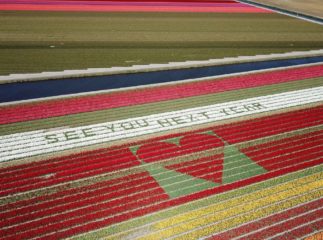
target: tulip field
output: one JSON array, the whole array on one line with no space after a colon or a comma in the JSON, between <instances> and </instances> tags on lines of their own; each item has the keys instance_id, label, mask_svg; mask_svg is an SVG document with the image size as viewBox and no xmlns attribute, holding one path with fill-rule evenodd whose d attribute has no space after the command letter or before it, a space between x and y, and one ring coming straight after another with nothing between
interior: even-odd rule
<instances>
[{"instance_id":1,"label":"tulip field","mask_svg":"<svg viewBox=\"0 0 323 240\"><path fill-rule=\"evenodd\" d=\"M0 239L211 239L215 240L244 239L299 239L314 240L323 238L323 56L322 50L308 52L323 47L323 26L230 0L202 1L148 1L16 0L0 0L0 21L6 23L0 25L0 76L9 79L0 82L0 93L10 93L10 86L24 85L33 86L39 81L50 87L50 82L61 79L45 79L21 79L29 73L157 63L218 59L217 68L223 70L240 64L238 56L250 56L245 64L251 65L261 61L260 68L227 74L213 73L206 77L194 77L178 80L164 78L158 82L151 79L151 84L141 84L136 73L127 74L128 81L133 81L132 87L114 87L124 73L114 79L92 78L85 84L99 84L99 80L108 81L111 87L97 91L52 95L33 98L33 88L16 92L29 97L0 102ZM83 77L77 76L65 80L77 83ZM163 71L149 70L152 78ZM232 57L231 63L224 62L223 57ZM268 61L258 60L261 53ZM189 70L204 69L192 66Z\"/></svg>"},{"instance_id":2,"label":"tulip field","mask_svg":"<svg viewBox=\"0 0 323 240\"><path fill-rule=\"evenodd\" d=\"M0 75L37 72L138 65L139 64L162 63L192 60L203 60L233 57L307 50L323 48L323 31L320 25L304 21L229 0L223 1L153 1L143 1L139 2L133 1L74 1L15 0L0 0Z\"/></svg>"}]
</instances>

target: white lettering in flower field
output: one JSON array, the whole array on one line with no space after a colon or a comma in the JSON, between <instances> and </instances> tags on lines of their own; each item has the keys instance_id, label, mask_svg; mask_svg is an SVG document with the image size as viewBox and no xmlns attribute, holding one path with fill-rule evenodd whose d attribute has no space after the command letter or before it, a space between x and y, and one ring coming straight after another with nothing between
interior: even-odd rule
<instances>
[{"instance_id":1,"label":"white lettering in flower field","mask_svg":"<svg viewBox=\"0 0 323 240\"><path fill-rule=\"evenodd\" d=\"M185 127L238 117L296 106L305 104L318 102L323 100L323 87L317 87L308 89L258 97L194 108L177 111L168 112L141 117L133 118L79 127L48 131L47 129L13 134L0 137L0 162L54 152L117 140L123 139Z\"/></svg>"}]
</instances>

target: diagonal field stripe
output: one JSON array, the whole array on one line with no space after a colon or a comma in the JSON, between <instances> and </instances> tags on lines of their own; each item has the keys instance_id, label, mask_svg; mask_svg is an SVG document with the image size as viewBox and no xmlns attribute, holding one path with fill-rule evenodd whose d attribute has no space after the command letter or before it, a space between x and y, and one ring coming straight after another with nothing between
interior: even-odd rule
<instances>
[{"instance_id":1,"label":"diagonal field stripe","mask_svg":"<svg viewBox=\"0 0 323 240\"><path fill-rule=\"evenodd\" d=\"M148 4L144 2L135 5L128 2L123 2L119 5L113 4L109 1L98 4L90 4L91 1L75 2L75 4L68 4L64 1L41 1L40 3L15 1L8 3L0 4L0 10L5 11L64 11L109 12L194 12L194 13L198 12L229 13L272 13L272 11L236 2L222 2L224 5L215 5L213 4L209 5L211 1L207 6L203 5L197 1L195 5L184 5L171 3L166 1L162 4L157 1L153 2L153 4Z\"/></svg>"},{"instance_id":2,"label":"diagonal field stripe","mask_svg":"<svg viewBox=\"0 0 323 240\"><path fill-rule=\"evenodd\" d=\"M167 169L160 165L157 170L155 164L154 166L143 164L144 167L150 174L158 183L171 198L174 198L189 194L210 188L214 187L218 185L210 181L207 181L203 179L196 178L187 174L183 174L176 171ZM169 179L164 179L166 174Z\"/></svg>"},{"instance_id":3,"label":"diagonal field stripe","mask_svg":"<svg viewBox=\"0 0 323 240\"><path fill-rule=\"evenodd\" d=\"M176 207L143 217L122 223L91 233L77 237L77 239L96 239L109 236L108 239L122 239L128 236L133 236L137 233L150 231L154 227L158 226L161 228L170 226L177 223L179 224L186 220L190 216L195 217L191 215L205 212L205 209L215 208L216 207L224 209L232 204L239 204L239 202L233 200L236 198L239 199L244 199L246 196L249 199L254 199L258 193L262 194L257 197L266 196L267 190L271 189L271 193L282 191L287 187L291 187L296 186L295 183L300 181L304 182L304 179L316 175L321 175L322 166L316 167L270 180L252 185L244 188L213 196ZM298 178L302 178L303 180L299 180Z\"/></svg>"},{"instance_id":4,"label":"diagonal field stripe","mask_svg":"<svg viewBox=\"0 0 323 240\"><path fill-rule=\"evenodd\" d=\"M309 182L315 180L318 176L322 176L322 174L318 174L299 180L297 180L292 183L284 184L278 187L273 188L271 189L267 189L264 191L255 192L255 193L239 198L232 199L231 201L227 202L226 201L226 205L237 205L241 202L249 202L254 201L254 200L259 198L259 195L272 195L284 190L285 189L289 189L293 187L291 186L297 185L303 182ZM216 205L212 206L212 205L202 210L198 211L197 211L179 216L163 222L161 222L154 226L154 229L161 229L165 228L170 227L173 225L189 221L189 220L193 220L209 213L214 212L225 209L227 207L223 205Z\"/></svg>"},{"instance_id":5,"label":"diagonal field stripe","mask_svg":"<svg viewBox=\"0 0 323 240\"><path fill-rule=\"evenodd\" d=\"M233 240L244 240L262 238L266 238L275 239L284 235L289 235L290 238L293 235L297 239L301 238L302 236L306 235L301 229L305 227L310 229L304 229L313 234L314 229L309 226L313 224L318 221L323 220L323 217L318 217L323 215L323 209L322 205L317 208L307 212L297 215L290 219L285 219L285 221L279 222L275 224L271 225L270 226L270 222L267 227L266 227L242 236L239 236ZM299 236L295 236L296 233Z\"/></svg>"},{"instance_id":6,"label":"diagonal field stripe","mask_svg":"<svg viewBox=\"0 0 323 240\"><path fill-rule=\"evenodd\" d=\"M307 192L301 196L297 196L287 200L288 201L282 201L274 205L267 205L258 209L250 211L245 214L232 217L214 225L211 225L197 231L193 231L189 234L185 234L179 237L175 237L174 239L189 239L192 237L202 238L200 237L208 236L210 232L219 231L223 230L223 229L238 225L243 223L246 221L252 221L261 217L270 215L270 214L293 207L318 198L319 194L323 194L323 190L319 191L315 190L311 192ZM246 239L252 239L251 237Z\"/></svg>"},{"instance_id":7,"label":"diagonal field stripe","mask_svg":"<svg viewBox=\"0 0 323 240\"><path fill-rule=\"evenodd\" d=\"M177 239L197 239L208 235L212 232L220 231L224 228L227 228L241 223L262 217L265 214L270 214L284 208L294 206L303 202L318 198L323 192L323 183L321 180L323 174L317 174L306 178L298 180L288 184L269 189L264 192L255 192L243 198L236 198L224 204L216 205L177 217L169 219L163 222L153 225L151 231L155 232L140 239L163 239L180 234L184 234ZM292 197L297 197L296 200L294 199L283 204L279 202ZM214 223L225 220L218 225ZM305 196L299 197L296 196L306 194ZM280 203L279 205L271 206L276 203ZM241 215L240 217L236 217L236 215ZM265 197L261 197L264 193Z\"/></svg>"},{"instance_id":8,"label":"diagonal field stripe","mask_svg":"<svg viewBox=\"0 0 323 240\"><path fill-rule=\"evenodd\" d=\"M271 226L275 225L279 225L287 220L295 219L297 217L301 214L305 214L310 211L314 210L321 207L323 203L323 199L321 197L320 199L305 203L292 208L287 209L271 215L267 217L255 220L247 223L216 234L212 236L209 240L213 240L232 239L236 237L240 237L257 231L266 229Z\"/></svg>"},{"instance_id":9,"label":"diagonal field stripe","mask_svg":"<svg viewBox=\"0 0 323 240\"><path fill-rule=\"evenodd\" d=\"M314 66L268 72L235 77L212 80L200 81L180 85L149 88L142 90L136 90L106 94L67 99L31 104L0 108L2 113L0 116L0 124L6 124L16 122L73 114L89 111L95 111L112 108L116 108L177 99L236 90L241 89L251 88L287 82L291 82L296 83L304 79L319 77L323 76L323 65ZM61 104L64 104L64 108L60 108Z\"/></svg>"},{"instance_id":10,"label":"diagonal field stripe","mask_svg":"<svg viewBox=\"0 0 323 240\"><path fill-rule=\"evenodd\" d=\"M191 108L240 100L244 99L247 97L256 97L303 89L317 87L321 86L322 78L318 78L314 79L310 79L293 82L272 85L246 89L242 89L238 90L192 97L159 102L155 102L142 105L137 105L118 108L107 109L98 111L82 113L44 119L22 122L0 125L0 135L5 135L29 131L52 128L65 127L67 122L69 127L76 127L124 119L137 117L170 111L176 111ZM39 111L36 109L31 109L31 112ZM25 115L19 108L18 111ZM75 106L78 110L79 105ZM7 116L11 119L13 116ZM85 105L83 102L79 104Z\"/></svg>"},{"instance_id":11,"label":"diagonal field stripe","mask_svg":"<svg viewBox=\"0 0 323 240\"><path fill-rule=\"evenodd\" d=\"M314 234L312 234L309 236L304 239L306 240L319 240L323 239L323 230L322 232Z\"/></svg>"},{"instance_id":12,"label":"diagonal field stripe","mask_svg":"<svg viewBox=\"0 0 323 240\"><path fill-rule=\"evenodd\" d=\"M301 105L309 103L319 102L323 100L323 87L317 87L308 89L247 99L202 107L147 116L138 118L126 119L122 121L118 121L81 127L66 130L48 131L42 130L3 136L0 137L0 161L7 161L20 158L69 149L122 139L184 127L238 117Z\"/></svg>"}]
</instances>

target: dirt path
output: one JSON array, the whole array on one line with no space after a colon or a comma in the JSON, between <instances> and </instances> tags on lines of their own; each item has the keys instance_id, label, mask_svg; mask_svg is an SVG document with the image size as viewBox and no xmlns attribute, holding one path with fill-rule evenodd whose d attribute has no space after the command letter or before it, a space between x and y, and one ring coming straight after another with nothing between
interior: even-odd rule
<instances>
[{"instance_id":1,"label":"dirt path","mask_svg":"<svg viewBox=\"0 0 323 240\"><path fill-rule=\"evenodd\" d=\"M305 0L307 1L301 0L255 0L255 2L257 2L267 4L272 6L276 6L282 8L299 12L307 14L314 16L317 16L323 18L323 1L321 0Z\"/></svg>"}]
</instances>

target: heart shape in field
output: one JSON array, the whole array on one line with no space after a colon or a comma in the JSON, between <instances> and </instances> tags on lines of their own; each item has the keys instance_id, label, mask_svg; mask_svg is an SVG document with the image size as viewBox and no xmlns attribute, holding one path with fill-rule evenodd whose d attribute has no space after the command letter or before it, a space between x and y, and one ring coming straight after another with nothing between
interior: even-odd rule
<instances>
[{"instance_id":1,"label":"heart shape in field","mask_svg":"<svg viewBox=\"0 0 323 240\"><path fill-rule=\"evenodd\" d=\"M222 140L215 136L206 134L193 134L182 137L179 141L179 145L168 142L154 142L143 145L137 150L137 155L139 159L146 163L151 163L182 156L189 158L194 154L216 148L220 148L220 153L214 155L203 157L196 159L196 157L192 160L185 161L180 163L172 164L165 166L165 168L195 177L205 179L205 180L214 182L221 183L222 177L224 153L224 144Z\"/></svg>"}]
</instances>

